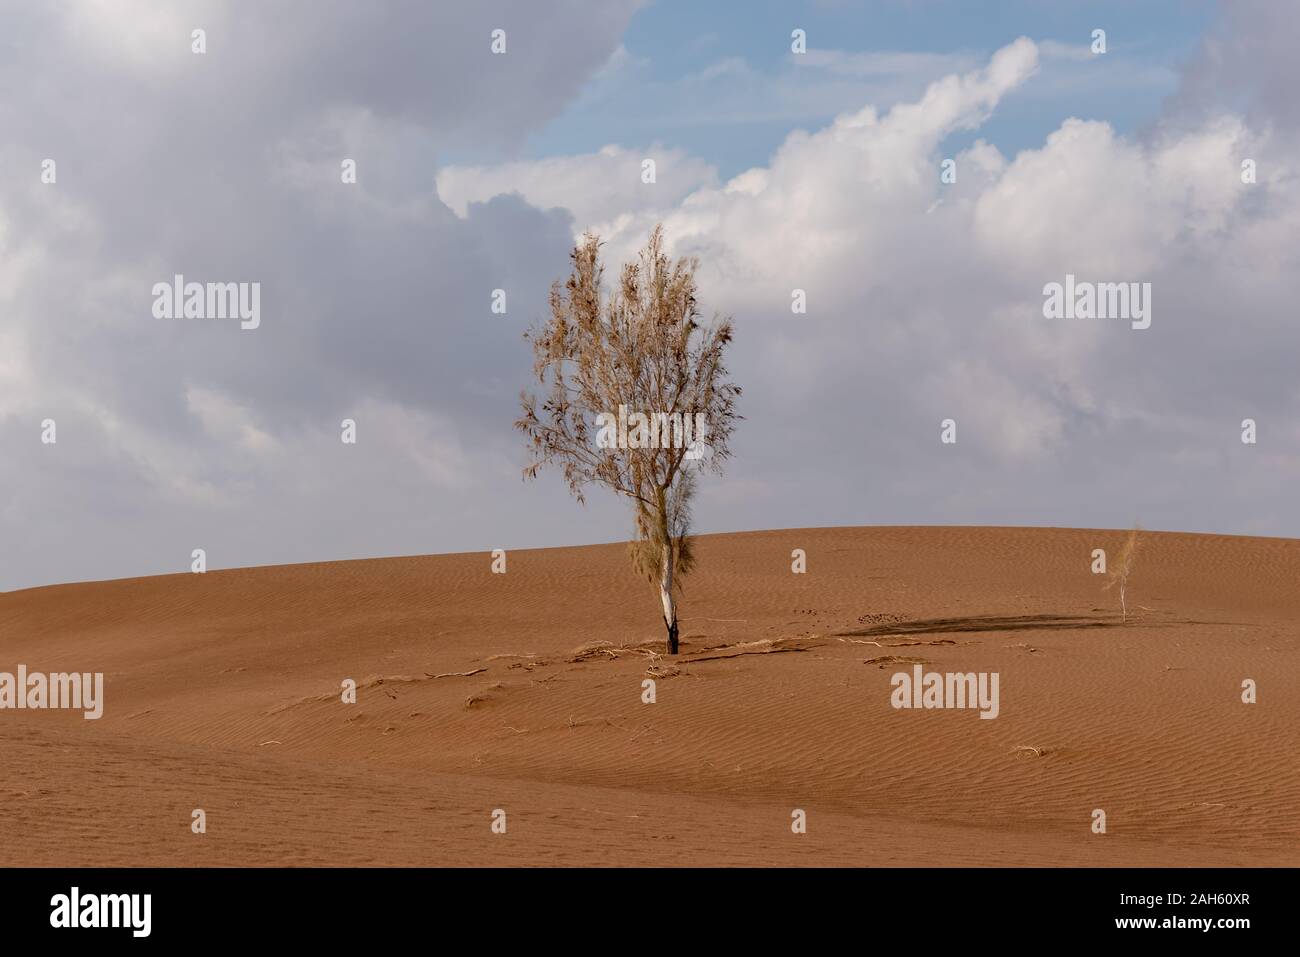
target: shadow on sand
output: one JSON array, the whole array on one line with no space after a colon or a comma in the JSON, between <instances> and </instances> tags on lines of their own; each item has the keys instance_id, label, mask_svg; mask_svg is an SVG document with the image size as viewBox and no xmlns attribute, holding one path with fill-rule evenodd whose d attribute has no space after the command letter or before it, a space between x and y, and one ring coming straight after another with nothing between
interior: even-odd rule
<instances>
[{"instance_id":1,"label":"shadow on sand","mask_svg":"<svg viewBox=\"0 0 1300 957\"><path fill-rule=\"evenodd\" d=\"M1120 624L1118 617L1112 618L1049 615L1025 615L1021 616L993 616L946 618L887 623L856 630L836 632L838 637L864 637L1007 631L1026 630L1072 630L1114 627Z\"/></svg>"}]
</instances>

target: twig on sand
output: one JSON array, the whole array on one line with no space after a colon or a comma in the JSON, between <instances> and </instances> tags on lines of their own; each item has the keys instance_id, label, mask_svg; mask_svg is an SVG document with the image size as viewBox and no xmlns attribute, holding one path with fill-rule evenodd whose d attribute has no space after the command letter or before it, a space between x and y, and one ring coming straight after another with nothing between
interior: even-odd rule
<instances>
[{"instance_id":1,"label":"twig on sand","mask_svg":"<svg viewBox=\"0 0 1300 957\"><path fill-rule=\"evenodd\" d=\"M426 676L433 679L448 677L466 677L485 672L487 668L480 668L469 671L463 672L454 672L433 674L425 671Z\"/></svg>"},{"instance_id":2,"label":"twig on sand","mask_svg":"<svg viewBox=\"0 0 1300 957\"><path fill-rule=\"evenodd\" d=\"M1012 749L1013 753L1031 753L1035 757L1041 757L1047 753L1048 749L1038 747L1021 745Z\"/></svg>"},{"instance_id":3,"label":"twig on sand","mask_svg":"<svg viewBox=\"0 0 1300 957\"><path fill-rule=\"evenodd\" d=\"M625 731L630 730L625 726L615 722L609 718L604 716L599 716L591 718L575 719L571 714L568 719L568 725L571 730L576 727L587 725L596 724L603 722L606 726L615 728Z\"/></svg>"},{"instance_id":4,"label":"twig on sand","mask_svg":"<svg viewBox=\"0 0 1300 957\"><path fill-rule=\"evenodd\" d=\"M567 660L571 663L581 663L602 656L614 661L625 655L639 655L653 659L659 658L660 654L656 649L662 645L662 641L650 639L634 645L617 646L608 641L597 641L583 645L571 652Z\"/></svg>"},{"instance_id":5,"label":"twig on sand","mask_svg":"<svg viewBox=\"0 0 1300 957\"><path fill-rule=\"evenodd\" d=\"M785 641L814 641L818 636L792 638L764 639L732 645L721 646L717 649L719 653L684 656L677 660L682 664L686 664L711 660L726 659L750 655L789 652L804 652L817 645L794 647L780 644Z\"/></svg>"},{"instance_id":6,"label":"twig on sand","mask_svg":"<svg viewBox=\"0 0 1300 957\"><path fill-rule=\"evenodd\" d=\"M884 655L863 660L865 664L875 664L882 669L889 665L896 664L923 664L928 663L927 659L912 656Z\"/></svg>"},{"instance_id":7,"label":"twig on sand","mask_svg":"<svg viewBox=\"0 0 1300 957\"><path fill-rule=\"evenodd\" d=\"M464 676L476 674L487 669L483 668L472 672L436 674L425 672L421 675L371 675L356 683L357 691L379 688L390 698L396 698L396 693L392 691L390 686L400 684L415 683L436 678L452 676ZM262 713L266 715L273 715L304 704L324 702L336 699L340 691L334 690L322 694L304 697L277 706Z\"/></svg>"}]
</instances>

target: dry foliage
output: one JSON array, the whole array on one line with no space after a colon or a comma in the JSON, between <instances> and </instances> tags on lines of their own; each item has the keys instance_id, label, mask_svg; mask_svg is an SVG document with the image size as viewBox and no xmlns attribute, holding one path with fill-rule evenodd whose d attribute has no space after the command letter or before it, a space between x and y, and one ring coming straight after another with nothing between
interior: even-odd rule
<instances>
[{"instance_id":1,"label":"dry foliage","mask_svg":"<svg viewBox=\"0 0 1300 957\"><path fill-rule=\"evenodd\" d=\"M1107 582L1103 587L1105 591L1118 586L1121 603L1122 622L1127 620L1126 594L1128 581L1133 569L1140 541L1141 526L1135 525L1129 533L1112 561L1108 561Z\"/></svg>"},{"instance_id":2,"label":"dry foliage","mask_svg":"<svg viewBox=\"0 0 1300 957\"><path fill-rule=\"evenodd\" d=\"M690 539L691 503L700 467L720 473L730 453L729 442L738 417L735 404L742 390L729 381L723 355L733 336L731 319L716 319L707 327L700 322L695 275L699 262L692 257L673 261L664 253L662 227L655 228L637 260L623 266L616 287L604 289L599 238L588 233L572 251L572 275L551 287L549 321L527 335L534 352L534 375L546 391L541 401L526 392L521 394L522 414L515 426L526 435L532 458L523 475L534 479L544 465L558 465L573 495L582 503L587 485L603 486L629 499L634 507L634 539L628 548L634 569L660 589L670 654L677 651L676 591L694 563ZM596 417L615 414L620 407L646 415L703 416L709 453L697 462L687 458L687 447L601 448L597 442Z\"/></svg>"}]
</instances>

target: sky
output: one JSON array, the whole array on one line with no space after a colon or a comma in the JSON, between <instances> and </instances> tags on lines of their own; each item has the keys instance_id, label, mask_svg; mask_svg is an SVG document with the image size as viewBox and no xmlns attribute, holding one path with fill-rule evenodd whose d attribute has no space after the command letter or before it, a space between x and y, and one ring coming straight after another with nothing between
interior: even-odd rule
<instances>
[{"instance_id":1,"label":"sky","mask_svg":"<svg viewBox=\"0 0 1300 957\"><path fill-rule=\"evenodd\" d=\"M739 17L736 4L676 2L647 4L636 13L610 62L563 112L528 140L528 153L538 156L595 151L608 144L676 147L708 160L725 179L764 162L793 129L815 129L869 102L882 108L919 95L929 83L948 72L970 70L1016 36L1027 35L1053 51L1045 56L1036 83L1009 94L979 133L1008 153L1035 146L1067 116L1104 120L1128 134L1156 116L1162 100L1177 89L1179 65L1192 55L1213 17L1213 4L1162 0L1154 2L960 2L793 3L770 0L745 4ZM1107 60L1068 56L1089 49L1092 29L1109 25ZM790 32L804 29L812 56L795 56L790 49Z\"/></svg>"},{"instance_id":2,"label":"sky","mask_svg":"<svg viewBox=\"0 0 1300 957\"><path fill-rule=\"evenodd\" d=\"M611 274L662 222L672 254L698 256L703 308L736 321L730 371L744 391L727 473L703 478L695 514L697 532L867 524L1050 525L1300 536L1300 381L1296 381L1300 124L1299 18L1274 2L925 2L700 3L617 0L451 4L328 1L0 3L0 541L0 589L189 571L197 547L210 568L619 541L633 530L627 504L597 489L579 506L555 473L525 484L526 447L513 425L532 365L523 333L546 317L549 283L566 275L569 250L585 230L600 233ZM260 284L259 324L157 315L155 284L186 281ZM1150 285L1150 322L1045 316L1045 287L1078 281ZM341 442L342 420L355 421L356 443ZM491 311L495 289L507 292L505 314Z\"/></svg>"}]
</instances>

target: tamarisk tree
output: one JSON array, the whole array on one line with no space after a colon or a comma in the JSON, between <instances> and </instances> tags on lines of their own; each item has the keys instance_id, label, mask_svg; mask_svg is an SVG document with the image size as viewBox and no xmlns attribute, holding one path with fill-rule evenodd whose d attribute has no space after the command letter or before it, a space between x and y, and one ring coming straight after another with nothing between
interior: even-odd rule
<instances>
[{"instance_id":1,"label":"tamarisk tree","mask_svg":"<svg viewBox=\"0 0 1300 957\"><path fill-rule=\"evenodd\" d=\"M558 465L570 490L581 505L587 486L602 486L630 500L634 511L634 536L628 548L634 569L659 590L669 654L678 653L677 592L694 563L690 534L691 504L702 469L721 473L738 416L734 405L742 390L729 381L723 355L734 334L729 317L702 324L695 276L699 261L691 257L672 260L664 253L662 227L656 227L636 260L623 266L616 287L605 289L598 236L585 235L571 253L572 275L551 287L549 321L526 334L534 352L534 374L545 390L541 402L526 391L521 393L522 415L514 425L527 436L532 460L524 470L524 479L535 478L544 465Z\"/></svg>"}]
</instances>

